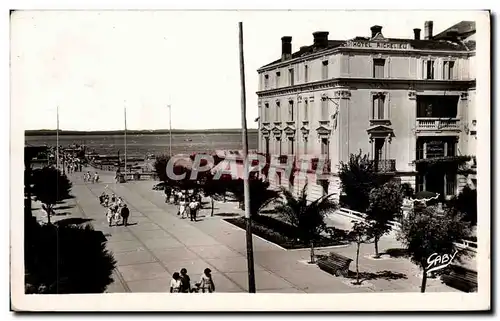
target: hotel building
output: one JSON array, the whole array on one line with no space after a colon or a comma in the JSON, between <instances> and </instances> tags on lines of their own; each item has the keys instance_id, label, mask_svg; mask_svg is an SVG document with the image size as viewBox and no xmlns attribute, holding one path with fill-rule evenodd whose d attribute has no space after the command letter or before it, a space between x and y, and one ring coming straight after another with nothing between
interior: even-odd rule
<instances>
[{"instance_id":1,"label":"hotel building","mask_svg":"<svg viewBox=\"0 0 500 321\"><path fill-rule=\"evenodd\" d=\"M434 191L446 196L455 195L466 184L475 184L475 175L460 175L455 171L432 173L417 175L415 160L438 157L465 155L475 155L476 141L475 92L475 22L463 21L433 36L433 21L425 21L424 36L421 40L421 29L414 29L413 39L397 39L385 37L381 26L374 26L368 31L369 37L358 37L348 40L330 40L326 31L313 32L313 44L292 52L292 37L282 37L282 57L258 69L259 152L271 155L271 166L278 169L291 160L310 160L307 177L310 198L314 199L325 193L340 195L340 183L337 172L340 162L347 162L351 154L362 152L371 155L377 171L399 177L402 183L409 183L417 191ZM281 185L292 187L295 192L301 190L306 180L297 175L292 180L282 179L282 175L270 175L271 186ZM327 165L319 173L315 172L318 158L326 159Z\"/></svg>"}]
</instances>

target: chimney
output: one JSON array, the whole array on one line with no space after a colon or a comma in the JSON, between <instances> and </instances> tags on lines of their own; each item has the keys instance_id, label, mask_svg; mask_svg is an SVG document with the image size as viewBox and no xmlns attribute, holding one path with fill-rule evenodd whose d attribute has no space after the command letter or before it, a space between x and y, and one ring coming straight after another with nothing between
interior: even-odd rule
<instances>
[{"instance_id":1,"label":"chimney","mask_svg":"<svg viewBox=\"0 0 500 321\"><path fill-rule=\"evenodd\" d=\"M292 47L291 40L292 42L292 37L288 36L285 36L281 38L282 44L282 56L281 60L283 61L287 60L291 58L292 51Z\"/></svg>"},{"instance_id":2,"label":"chimney","mask_svg":"<svg viewBox=\"0 0 500 321\"><path fill-rule=\"evenodd\" d=\"M420 40L420 36L421 30L420 28L415 28L414 30L413 28L414 34L414 40Z\"/></svg>"},{"instance_id":3,"label":"chimney","mask_svg":"<svg viewBox=\"0 0 500 321\"><path fill-rule=\"evenodd\" d=\"M328 45L328 38L329 32L323 31L318 31L313 33L314 41L314 47L319 48L326 48Z\"/></svg>"},{"instance_id":4,"label":"chimney","mask_svg":"<svg viewBox=\"0 0 500 321\"><path fill-rule=\"evenodd\" d=\"M382 26L377 25L370 27L371 33L371 38L374 38L379 32L380 34L382 30Z\"/></svg>"},{"instance_id":5,"label":"chimney","mask_svg":"<svg viewBox=\"0 0 500 321\"><path fill-rule=\"evenodd\" d=\"M425 35L425 40L432 40L433 36L433 21L425 21L424 27Z\"/></svg>"}]
</instances>

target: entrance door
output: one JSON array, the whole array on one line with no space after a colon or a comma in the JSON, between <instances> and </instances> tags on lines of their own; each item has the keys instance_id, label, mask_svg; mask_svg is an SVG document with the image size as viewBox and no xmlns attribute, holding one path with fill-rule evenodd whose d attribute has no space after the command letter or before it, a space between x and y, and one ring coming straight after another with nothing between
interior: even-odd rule
<instances>
[{"instance_id":1,"label":"entrance door","mask_svg":"<svg viewBox=\"0 0 500 321\"><path fill-rule=\"evenodd\" d=\"M269 139L267 136L265 139L265 154L268 155L269 153Z\"/></svg>"},{"instance_id":2,"label":"entrance door","mask_svg":"<svg viewBox=\"0 0 500 321\"><path fill-rule=\"evenodd\" d=\"M445 196L444 195L444 172L432 171L428 173L427 174L425 178L425 190L431 192L438 193L440 194L440 198Z\"/></svg>"}]
</instances>

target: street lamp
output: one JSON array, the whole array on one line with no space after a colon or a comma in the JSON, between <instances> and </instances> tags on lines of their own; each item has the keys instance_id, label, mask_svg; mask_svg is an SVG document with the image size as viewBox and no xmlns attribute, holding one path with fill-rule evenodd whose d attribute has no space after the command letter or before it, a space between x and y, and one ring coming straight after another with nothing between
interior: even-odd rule
<instances>
[{"instance_id":1,"label":"street lamp","mask_svg":"<svg viewBox=\"0 0 500 321\"><path fill-rule=\"evenodd\" d=\"M166 106L169 110L169 154L171 158L172 156L172 130L171 113L171 106L170 104Z\"/></svg>"}]
</instances>

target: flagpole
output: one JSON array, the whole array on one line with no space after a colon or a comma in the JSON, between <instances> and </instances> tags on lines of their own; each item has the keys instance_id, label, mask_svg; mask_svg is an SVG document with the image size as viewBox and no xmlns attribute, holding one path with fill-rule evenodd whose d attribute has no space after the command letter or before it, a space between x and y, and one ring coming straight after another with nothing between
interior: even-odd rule
<instances>
[{"instance_id":1,"label":"flagpole","mask_svg":"<svg viewBox=\"0 0 500 321\"><path fill-rule=\"evenodd\" d=\"M126 107L124 107L124 129L125 127L124 134L124 170L125 178L126 180L127 170L127 122Z\"/></svg>"},{"instance_id":2,"label":"flagpole","mask_svg":"<svg viewBox=\"0 0 500 321\"><path fill-rule=\"evenodd\" d=\"M241 108L242 130L243 151L244 167L244 197L246 224L247 261L248 269L248 282L249 286L248 289L249 293L256 293L254 265L253 251L251 223L250 202L249 175L248 152L248 136L247 132L246 109L245 73L244 68L243 39L243 27L242 22L239 22L239 47L240 67L241 89Z\"/></svg>"}]
</instances>

